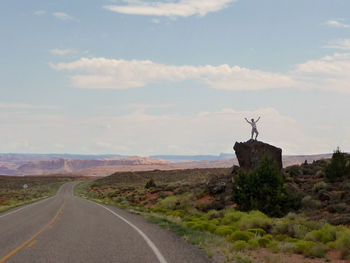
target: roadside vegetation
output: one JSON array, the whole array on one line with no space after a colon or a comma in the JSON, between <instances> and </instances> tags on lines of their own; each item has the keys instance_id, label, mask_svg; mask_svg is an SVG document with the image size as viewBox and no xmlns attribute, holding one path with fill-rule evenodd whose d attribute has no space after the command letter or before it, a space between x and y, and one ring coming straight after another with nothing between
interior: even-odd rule
<instances>
[{"instance_id":1,"label":"roadside vegetation","mask_svg":"<svg viewBox=\"0 0 350 263\"><path fill-rule=\"evenodd\" d=\"M80 183L75 190L77 195L103 203L116 206L144 216L151 222L173 231L204 250L216 262L315 262L348 262L350 258L350 230L348 226L349 188L348 175L338 171L335 180L329 177L330 167L343 171L347 169L350 157L336 150L331 160L325 160L289 167L281 174L265 160L256 170L246 174L238 173L233 183L230 177L232 170L219 170L203 169L176 171L161 171L126 173L120 173L90 182ZM210 186L211 176L216 176L217 185ZM334 165L335 159L340 160L341 165ZM224 180L232 184L226 183L226 188L221 187ZM257 174L265 178L257 178Z\"/></svg>"},{"instance_id":2,"label":"roadside vegetation","mask_svg":"<svg viewBox=\"0 0 350 263\"><path fill-rule=\"evenodd\" d=\"M0 176L0 212L3 212L12 208L37 201L54 195L60 186L65 182L72 180L72 178L68 177L44 176L28 176L24 177L4 176ZM27 189L22 187L27 184Z\"/></svg>"}]
</instances>

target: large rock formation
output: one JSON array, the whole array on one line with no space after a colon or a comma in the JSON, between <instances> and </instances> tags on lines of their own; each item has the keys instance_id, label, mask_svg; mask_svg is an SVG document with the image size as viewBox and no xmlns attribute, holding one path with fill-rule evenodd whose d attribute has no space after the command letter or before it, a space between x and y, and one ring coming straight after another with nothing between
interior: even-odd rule
<instances>
[{"instance_id":1,"label":"large rock formation","mask_svg":"<svg viewBox=\"0 0 350 263\"><path fill-rule=\"evenodd\" d=\"M246 142L236 142L233 148L234 148L240 167L246 170L254 169L258 166L262 158L265 156L276 163L281 170L282 168L282 149L276 147L256 140L250 140Z\"/></svg>"}]
</instances>

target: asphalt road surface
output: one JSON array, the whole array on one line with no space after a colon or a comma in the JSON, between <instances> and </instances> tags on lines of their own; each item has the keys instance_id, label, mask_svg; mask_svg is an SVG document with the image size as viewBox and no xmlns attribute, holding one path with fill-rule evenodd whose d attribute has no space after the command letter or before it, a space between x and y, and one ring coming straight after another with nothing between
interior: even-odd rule
<instances>
[{"instance_id":1,"label":"asphalt road surface","mask_svg":"<svg viewBox=\"0 0 350 263\"><path fill-rule=\"evenodd\" d=\"M202 263L211 262L199 249L191 245L175 234L149 223L145 219L114 207L103 205L74 196L73 189L76 183L71 182L63 185L54 197L0 214L0 263L5 262L42 263L42 262L83 263L115 262L120 263L184 263Z\"/></svg>"}]
</instances>

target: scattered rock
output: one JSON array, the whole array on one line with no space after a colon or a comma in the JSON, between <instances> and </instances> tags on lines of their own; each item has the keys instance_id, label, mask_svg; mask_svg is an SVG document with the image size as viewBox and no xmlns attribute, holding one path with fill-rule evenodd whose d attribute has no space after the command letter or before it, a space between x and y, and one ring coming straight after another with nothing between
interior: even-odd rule
<instances>
[{"instance_id":1,"label":"scattered rock","mask_svg":"<svg viewBox=\"0 0 350 263\"><path fill-rule=\"evenodd\" d=\"M246 142L235 142L234 148L240 167L247 170L255 169L259 164L262 158L266 156L277 164L279 169L282 169L282 149L276 147L259 141L254 140L250 140Z\"/></svg>"},{"instance_id":2,"label":"scattered rock","mask_svg":"<svg viewBox=\"0 0 350 263\"><path fill-rule=\"evenodd\" d=\"M224 181L216 175L213 175L208 179L207 184L207 188L209 192L212 195L216 195L225 192L226 186L226 182Z\"/></svg>"},{"instance_id":3,"label":"scattered rock","mask_svg":"<svg viewBox=\"0 0 350 263\"><path fill-rule=\"evenodd\" d=\"M318 194L318 199L321 201L327 201L331 200L332 196L332 194L326 190L321 190Z\"/></svg>"}]
</instances>

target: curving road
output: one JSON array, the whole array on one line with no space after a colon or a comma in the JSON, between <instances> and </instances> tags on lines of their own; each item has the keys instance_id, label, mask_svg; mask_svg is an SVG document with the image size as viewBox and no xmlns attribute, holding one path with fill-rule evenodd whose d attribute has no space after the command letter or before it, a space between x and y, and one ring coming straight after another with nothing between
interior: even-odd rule
<instances>
[{"instance_id":1,"label":"curving road","mask_svg":"<svg viewBox=\"0 0 350 263\"><path fill-rule=\"evenodd\" d=\"M102 205L74 196L73 189L76 183L71 182L63 185L55 196L30 205L0 214L0 262L49 263L91 263L109 262L126 263L186 263L202 263L211 262L199 249L189 244L175 234L152 224L147 223L145 219L114 207Z\"/></svg>"}]
</instances>

